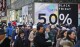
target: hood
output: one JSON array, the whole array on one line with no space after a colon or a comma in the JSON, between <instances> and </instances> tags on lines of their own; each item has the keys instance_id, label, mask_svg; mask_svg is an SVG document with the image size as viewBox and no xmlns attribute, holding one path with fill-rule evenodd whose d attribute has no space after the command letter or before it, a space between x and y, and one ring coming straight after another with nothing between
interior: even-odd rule
<instances>
[{"instance_id":1,"label":"hood","mask_svg":"<svg viewBox=\"0 0 80 47\"><path fill-rule=\"evenodd\" d=\"M8 23L8 26L11 26L11 23Z\"/></svg>"}]
</instances>

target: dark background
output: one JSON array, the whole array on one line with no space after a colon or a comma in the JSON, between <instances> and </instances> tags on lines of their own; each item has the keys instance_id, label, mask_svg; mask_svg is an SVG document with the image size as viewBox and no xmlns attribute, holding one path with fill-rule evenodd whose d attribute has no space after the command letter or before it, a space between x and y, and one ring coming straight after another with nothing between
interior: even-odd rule
<instances>
[{"instance_id":1,"label":"dark background","mask_svg":"<svg viewBox=\"0 0 80 47\"><path fill-rule=\"evenodd\" d=\"M70 25L73 25L77 27L78 25L78 4L69 4L71 9L72 10L59 10L59 16L62 12L65 16L65 18L67 14L69 14L69 18L73 19L72 20L72 24ZM59 20L60 25L62 22L64 22ZM61 8L60 5L59 8ZM67 24L66 22L65 24ZM63 5L63 4L62 3L62 5Z\"/></svg>"}]
</instances>

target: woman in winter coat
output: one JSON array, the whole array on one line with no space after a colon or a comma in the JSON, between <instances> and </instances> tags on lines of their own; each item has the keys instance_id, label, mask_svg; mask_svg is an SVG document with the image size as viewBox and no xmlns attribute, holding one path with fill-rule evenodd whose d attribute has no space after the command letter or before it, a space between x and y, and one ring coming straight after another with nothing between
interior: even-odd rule
<instances>
[{"instance_id":1,"label":"woman in winter coat","mask_svg":"<svg viewBox=\"0 0 80 47\"><path fill-rule=\"evenodd\" d=\"M29 38L30 43L30 47L34 47L34 43L33 42L34 38L36 35L37 29L36 25L33 25L33 29L30 33L29 36L28 40Z\"/></svg>"},{"instance_id":2,"label":"woman in winter coat","mask_svg":"<svg viewBox=\"0 0 80 47\"><path fill-rule=\"evenodd\" d=\"M60 32L59 37L57 40L56 47L62 47L61 43L62 45L62 43L66 38L67 34L67 30L64 30Z\"/></svg>"},{"instance_id":3,"label":"woman in winter coat","mask_svg":"<svg viewBox=\"0 0 80 47\"><path fill-rule=\"evenodd\" d=\"M66 40L65 40L62 42L61 43L62 47L74 47L76 36L74 31L73 30L69 30L67 33L67 35Z\"/></svg>"}]
</instances>

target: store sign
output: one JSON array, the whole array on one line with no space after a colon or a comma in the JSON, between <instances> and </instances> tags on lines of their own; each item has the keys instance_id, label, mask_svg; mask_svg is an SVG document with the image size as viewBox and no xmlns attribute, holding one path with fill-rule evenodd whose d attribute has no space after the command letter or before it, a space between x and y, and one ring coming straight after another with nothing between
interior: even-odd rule
<instances>
[{"instance_id":1,"label":"store sign","mask_svg":"<svg viewBox=\"0 0 80 47\"><path fill-rule=\"evenodd\" d=\"M59 23L61 24L65 24L72 25L70 24L77 26L78 26L78 4L59 4Z\"/></svg>"},{"instance_id":2,"label":"store sign","mask_svg":"<svg viewBox=\"0 0 80 47\"><path fill-rule=\"evenodd\" d=\"M55 24L62 24L75 25L77 28L78 24L78 4L64 4L50 3L34 3L34 23L38 24L36 23L41 22L44 24L48 23Z\"/></svg>"},{"instance_id":3,"label":"store sign","mask_svg":"<svg viewBox=\"0 0 80 47\"><path fill-rule=\"evenodd\" d=\"M42 22L44 24L49 23L53 24L57 24L58 22L58 4L54 3L55 4L51 3L35 3L34 6L34 18L35 20L34 21L36 25L38 22Z\"/></svg>"}]
</instances>

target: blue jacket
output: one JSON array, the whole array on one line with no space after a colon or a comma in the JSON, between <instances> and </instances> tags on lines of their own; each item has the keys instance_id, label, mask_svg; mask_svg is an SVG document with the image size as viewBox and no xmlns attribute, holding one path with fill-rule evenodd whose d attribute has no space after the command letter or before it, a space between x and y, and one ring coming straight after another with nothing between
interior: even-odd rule
<instances>
[{"instance_id":1,"label":"blue jacket","mask_svg":"<svg viewBox=\"0 0 80 47\"><path fill-rule=\"evenodd\" d=\"M6 35L7 37L12 36L13 30L14 30L12 26L8 26L6 30Z\"/></svg>"}]
</instances>

